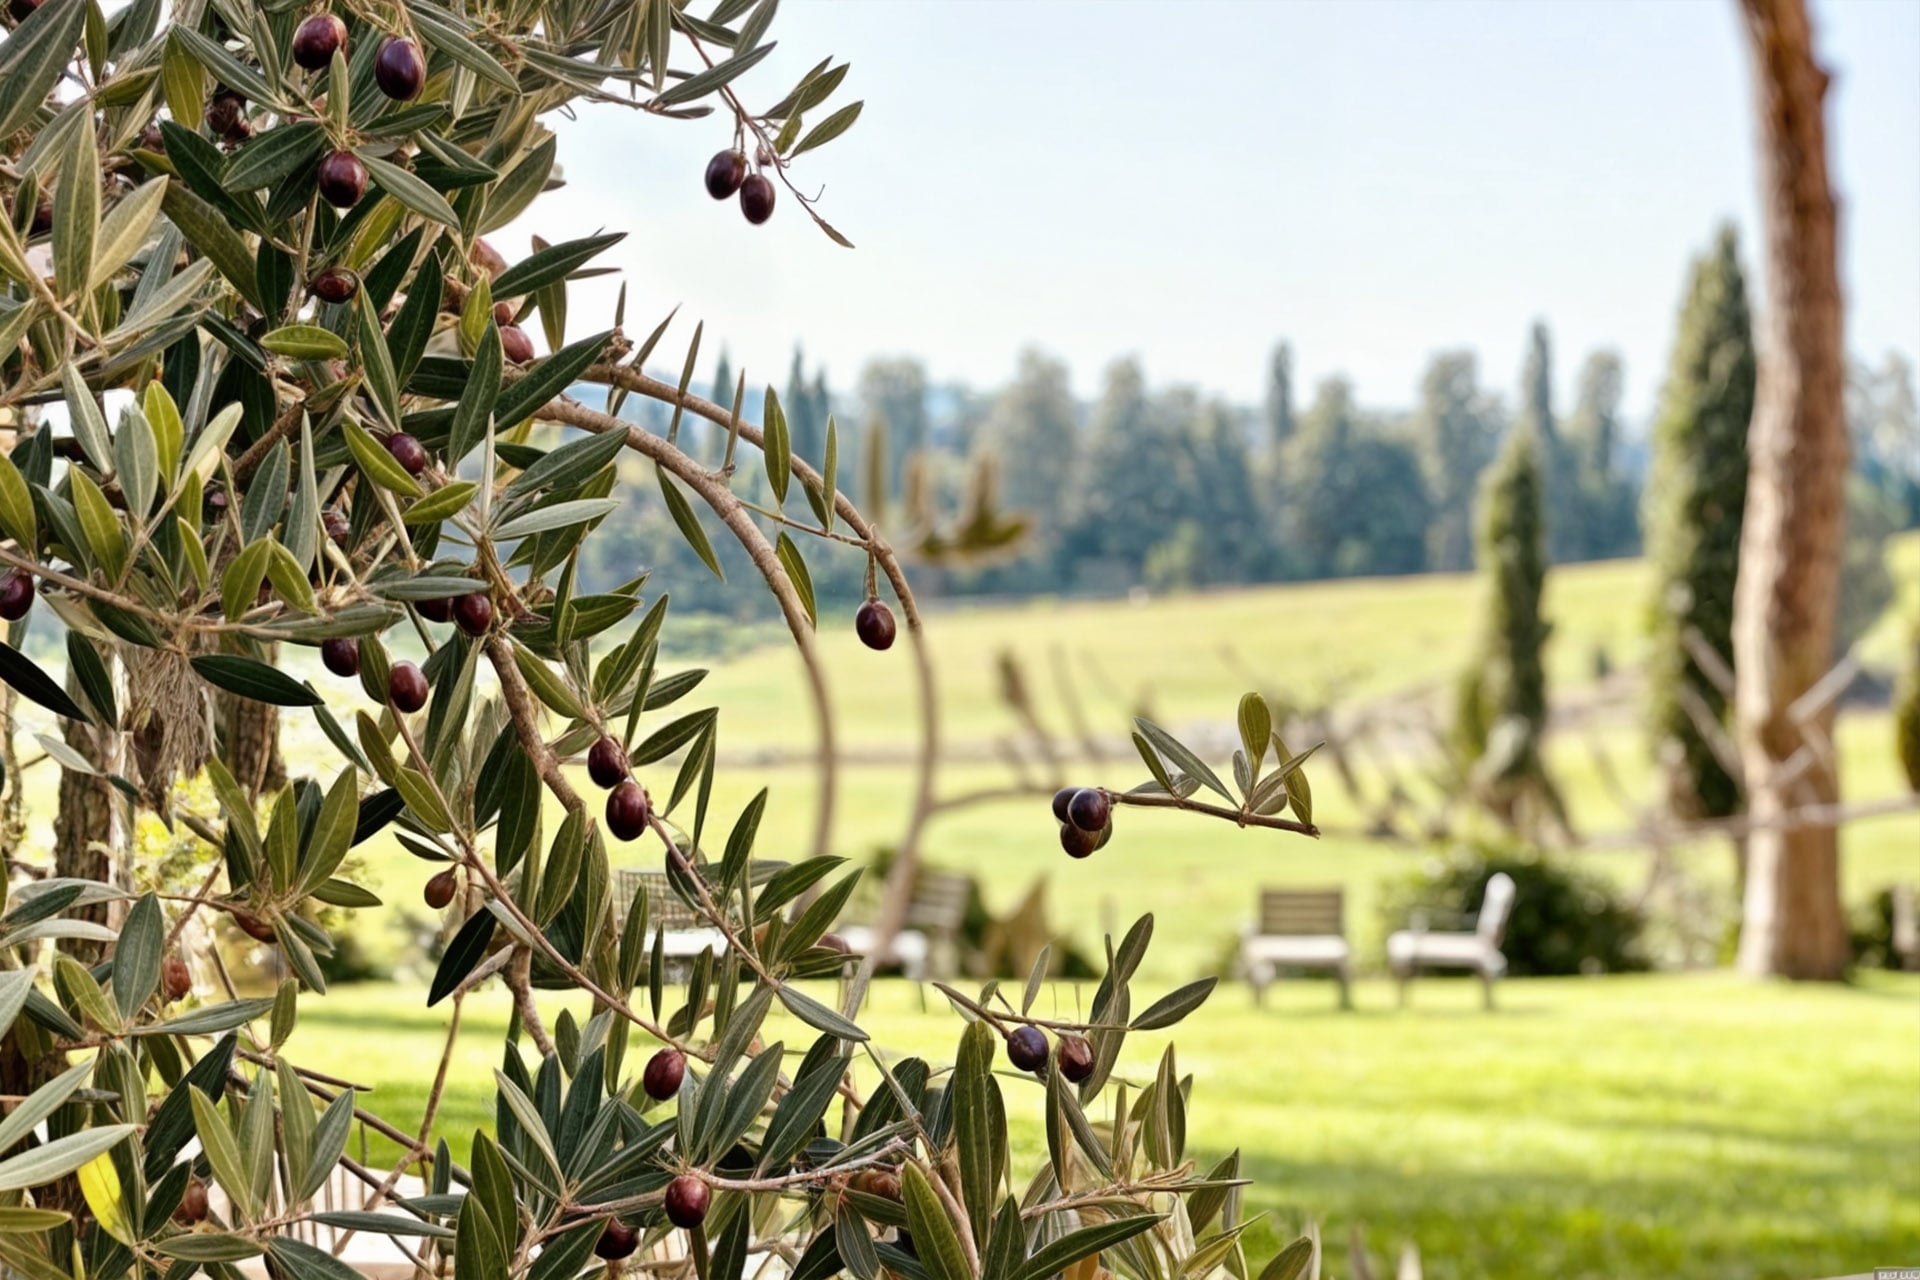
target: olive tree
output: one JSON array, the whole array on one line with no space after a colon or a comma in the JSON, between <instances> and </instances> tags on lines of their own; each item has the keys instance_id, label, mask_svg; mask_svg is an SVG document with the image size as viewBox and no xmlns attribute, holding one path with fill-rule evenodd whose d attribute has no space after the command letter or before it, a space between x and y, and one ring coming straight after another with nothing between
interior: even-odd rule
<instances>
[{"instance_id":1,"label":"olive tree","mask_svg":"<svg viewBox=\"0 0 1920 1280\"><path fill-rule=\"evenodd\" d=\"M924 699L932 685L912 590L885 538L838 489L833 425L818 459L796 457L771 390L762 423L689 393L698 329L677 386L643 372L667 323L634 340L622 312L573 341L568 287L621 233L548 245L509 263L486 241L557 183L557 139L542 119L574 102L623 104L648 116L721 122L705 188L759 224L788 204L846 245L789 179L791 166L853 125L861 104L833 105L848 68L824 59L776 104L748 106L738 78L766 56L775 0L720 0L702 15L668 0L283 3L19 0L0 57L0 406L18 439L0 463L0 613L13 623L0 680L63 726L39 738L76 785L61 796L92 860L7 884L0 935L0 1264L27 1277L229 1274L249 1264L302 1280L355 1274L310 1238L312 1224L391 1236L422 1274L550 1280L641 1265L733 1280L767 1257L792 1276L1000 1277L1245 1274L1237 1155L1202 1172L1185 1149L1190 1086L1171 1047L1153 1064L1125 1059L1130 1033L1171 1027L1208 996L1211 978L1151 999L1133 991L1152 919L1108 943L1108 970L1083 1021L1033 1017L1038 972L1022 993L944 991L960 1017L952 1062L883 1055L859 1020L869 969L830 933L856 876L830 850L833 742L803 543L851 547L869 563L861 639L889 649L900 609ZM710 812L719 716L670 710L699 676L655 674L668 605L635 580L590 592L577 575L580 546L617 508L621 460L644 460L683 538L715 571L714 537L736 538L783 611L820 717L822 814L812 850L776 862L756 848L765 791L728 822ZM346 870L351 849L379 833L430 865L426 902L447 912L449 939L425 1002L441 1006L496 981L514 998L490 1131L443 1133L435 1083L421 1130L410 1134L285 1051L305 1000L325 996L329 919L376 903ZM1173 808L1313 836L1305 779L1249 697L1232 785L1151 723L1136 738L1152 779L1129 791L1078 787L1055 804L1068 853L1095 854L1121 806ZM222 915L280 955L291 975L273 997L196 996L176 948L193 916ZM315 718L331 760L236 772L234 735L213 728L224 698ZM212 851L205 879L178 892L135 892L120 841L135 813L152 812ZM725 939L679 971L663 955L662 902L615 893L614 864L643 856L664 865L669 893ZM1017 1108L1043 1118L1048 1152L1036 1170L1013 1168L1006 1121ZM356 1125L385 1134L403 1154L385 1175L347 1156ZM52 613L67 630L61 661L19 648L27 620ZM688 416L725 433L717 468L678 447ZM361 1209L322 1208L314 1197L343 1176L370 1188ZM659 433L616 416L632 395L672 406ZM287 654L317 648L338 716ZM757 455L770 499L750 503L729 481ZM1303 1238L1266 1267L1277 1278L1315 1265ZM534 994L574 996L549 1029ZM607 389L600 408L566 394L583 381Z\"/></svg>"}]
</instances>

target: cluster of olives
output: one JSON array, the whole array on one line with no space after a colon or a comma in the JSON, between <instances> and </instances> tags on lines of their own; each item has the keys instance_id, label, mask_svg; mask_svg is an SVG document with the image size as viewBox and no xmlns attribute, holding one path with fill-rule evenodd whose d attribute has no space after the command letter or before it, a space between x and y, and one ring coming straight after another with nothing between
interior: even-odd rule
<instances>
[{"instance_id":1,"label":"cluster of olives","mask_svg":"<svg viewBox=\"0 0 1920 1280\"><path fill-rule=\"evenodd\" d=\"M1080 788L1068 787L1056 792L1052 800L1052 812L1060 824L1060 839L1063 849L1073 858L1085 858L1104 846L1112 836L1112 802L1105 790L1093 787Z\"/></svg>"},{"instance_id":2,"label":"cluster of olives","mask_svg":"<svg viewBox=\"0 0 1920 1280\"><path fill-rule=\"evenodd\" d=\"M421 94L426 78L426 61L420 46L411 39L391 35L382 41L375 59L374 80L381 93L396 101L411 101ZM305 18L295 32L291 55L298 66L310 72L323 72L330 64L334 54L346 50L348 33L345 23L333 13L318 13ZM338 209L352 208L363 196L370 176L366 166L352 151L336 150L323 157L316 176L321 196ZM221 133L214 117L214 106L209 106L208 126ZM230 110L237 116L245 101L234 94L236 100Z\"/></svg>"},{"instance_id":3,"label":"cluster of olives","mask_svg":"<svg viewBox=\"0 0 1920 1280\"><path fill-rule=\"evenodd\" d=\"M1047 1036L1039 1027L1029 1024L1016 1027L1006 1038L1007 1057L1014 1067L1023 1072L1039 1072L1046 1066L1049 1055ZM1078 1084L1089 1078L1094 1070L1094 1056L1090 1043L1080 1036L1068 1035L1062 1037L1059 1048L1059 1063L1062 1074L1068 1081Z\"/></svg>"},{"instance_id":4,"label":"cluster of olives","mask_svg":"<svg viewBox=\"0 0 1920 1280\"><path fill-rule=\"evenodd\" d=\"M618 740L610 736L603 736L590 748L587 759L589 775L596 785L609 790L605 811L606 828L621 841L635 841L646 829L652 817L650 800L646 792L632 777L626 752Z\"/></svg>"},{"instance_id":5,"label":"cluster of olives","mask_svg":"<svg viewBox=\"0 0 1920 1280\"><path fill-rule=\"evenodd\" d=\"M724 200L737 195L743 215L752 224L759 225L768 221L774 211L776 192L773 182L762 172L749 173L747 156L737 149L718 152L710 159L705 172L705 187L715 200Z\"/></svg>"},{"instance_id":6,"label":"cluster of olives","mask_svg":"<svg viewBox=\"0 0 1920 1280\"><path fill-rule=\"evenodd\" d=\"M692 1229L702 1225L710 1205L711 1189L705 1181L691 1174L684 1174L672 1179L665 1191L663 1206L669 1220L677 1227ZM679 1093L686 1074L686 1058L679 1049L669 1046L656 1051L643 1070L642 1086L647 1096L657 1101L672 1099ZM596 1255L608 1260L622 1259L633 1253L638 1241L637 1230L615 1217L607 1221L595 1246Z\"/></svg>"}]
</instances>

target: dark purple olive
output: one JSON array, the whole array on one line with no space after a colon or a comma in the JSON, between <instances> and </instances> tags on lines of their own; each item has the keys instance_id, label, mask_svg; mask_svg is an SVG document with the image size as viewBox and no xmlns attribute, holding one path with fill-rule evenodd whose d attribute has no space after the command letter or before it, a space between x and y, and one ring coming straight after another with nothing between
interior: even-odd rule
<instances>
[{"instance_id":1,"label":"dark purple olive","mask_svg":"<svg viewBox=\"0 0 1920 1280\"><path fill-rule=\"evenodd\" d=\"M420 615L430 621L438 623L446 623L452 619L452 597L435 597L418 601L415 606Z\"/></svg>"},{"instance_id":2,"label":"dark purple olive","mask_svg":"<svg viewBox=\"0 0 1920 1280\"><path fill-rule=\"evenodd\" d=\"M245 98L240 93L222 89L212 97L205 108L204 119L209 131L215 135L227 136L241 120L245 105Z\"/></svg>"},{"instance_id":3,"label":"dark purple olive","mask_svg":"<svg viewBox=\"0 0 1920 1280\"><path fill-rule=\"evenodd\" d=\"M476 638L485 634L491 627L494 615L494 610L490 596L484 592L476 592L454 598L451 611L454 621L465 634Z\"/></svg>"},{"instance_id":4,"label":"dark purple olive","mask_svg":"<svg viewBox=\"0 0 1920 1280\"><path fill-rule=\"evenodd\" d=\"M1068 810L1068 804L1080 788L1066 787L1056 791L1052 799L1052 812L1058 822L1065 823L1069 821Z\"/></svg>"},{"instance_id":5,"label":"dark purple olive","mask_svg":"<svg viewBox=\"0 0 1920 1280\"><path fill-rule=\"evenodd\" d=\"M323 301L332 304L343 304L351 300L358 291L359 281L357 274L346 268L332 267L322 272L314 278L310 286L312 293Z\"/></svg>"},{"instance_id":6,"label":"dark purple olive","mask_svg":"<svg viewBox=\"0 0 1920 1280\"><path fill-rule=\"evenodd\" d=\"M185 1225L195 1224L205 1219L209 1209L208 1196L205 1184L196 1178L189 1181L173 1214L174 1220Z\"/></svg>"},{"instance_id":7,"label":"dark purple olive","mask_svg":"<svg viewBox=\"0 0 1920 1280\"><path fill-rule=\"evenodd\" d=\"M237 120L225 131L224 140L230 144L237 145L246 141L252 137L253 133L251 125L246 119L242 118Z\"/></svg>"},{"instance_id":8,"label":"dark purple olive","mask_svg":"<svg viewBox=\"0 0 1920 1280\"><path fill-rule=\"evenodd\" d=\"M667 1217L675 1226L685 1229L697 1228L703 1222L709 1207L711 1192L707 1184L695 1175L682 1174L669 1183L665 1193L664 1206Z\"/></svg>"},{"instance_id":9,"label":"dark purple olive","mask_svg":"<svg viewBox=\"0 0 1920 1280\"><path fill-rule=\"evenodd\" d=\"M534 359L535 353L531 338L520 326L508 324L499 329L503 355L508 363L524 364Z\"/></svg>"},{"instance_id":10,"label":"dark purple olive","mask_svg":"<svg viewBox=\"0 0 1920 1280\"><path fill-rule=\"evenodd\" d=\"M680 1090L685 1072L685 1057L679 1050L668 1047L660 1050L648 1061L643 1074L643 1088L649 1097L662 1101L674 1097Z\"/></svg>"},{"instance_id":11,"label":"dark purple olive","mask_svg":"<svg viewBox=\"0 0 1920 1280\"><path fill-rule=\"evenodd\" d=\"M183 998L192 991L192 976L190 968L181 956L177 953L168 955L163 965L161 986L164 1002L171 1004Z\"/></svg>"},{"instance_id":12,"label":"dark purple olive","mask_svg":"<svg viewBox=\"0 0 1920 1280\"><path fill-rule=\"evenodd\" d=\"M10 621L16 621L24 617L31 609L35 599L35 589L32 578L28 573L17 569L9 572L0 580L0 618Z\"/></svg>"},{"instance_id":13,"label":"dark purple olive","mask_svg":"<svg viewBox=\"0 0 1920 1280\"><path fill-rule=\"evenodd\" d=\"M775 189L773 183L762 174L756 173L746 178L739 188L739 200L742 211L747 220L754 225L764 224L772 215L775 203Z\"/></svg>"},{"instance_id":14,"label":"dark purple olive","mask_svg":"<svg viewBox=\"0 0 1920 1280\"><path fill-rule=\"evenodd\" d=\"M1111 804L1107 795L1098 788L1083 788L1069 800L1067 820L1080 830L1097 834L1107 826L1111 815Z\"/></svg>"},{"instance_id":15,"label":"dark purple olive","mask_svg":"<svg viewBox=\"0 0 1920 1280\"><path fill-rule=\"evenodd\" d=\"M429 693L429 683L421 669L409 660L392 664L389 672L388 689L389 700L396 709L404 713L415 713L427 704Z\"/></svg>"},{"instance_id":16,"label":"dark purple olive","mask_svg":"<svg viewBox=\"0 0 1920 1280\"><path fill-rule=\"evenodd\" d=\"M426 468L429 459L426 449L417 438L407 432L396 432L385 439L386 448L396 461L411 475L417 476Z\"/></svg>"},{"instance_id":17,"label":"dark purple olive","mask_svg":"<svg viewBox=\"0 0 1920 1280\"><path fill-rule=\"evenodd\" d=\"M30 220L29 235L35 237L44 235L51 230L54 208L51 196L43 194L37 201Z\"/></svg>"},{"instance_id":18,"label":"dark purple olive","mask_svg":"<svg viewBox=\"0 0 1920 1280\"><path fill-rule=\"evenodd\" d=\"M1092 1075L1094 1067L1094 1054L1089 1042L1082 1037L1069 1035L1060 1039L1058 1059L1062 1075L1071 1083L1082 1083Z\"/></svg>"},{"instance_id":19,"label":"dark purple olive","mask_svg":"<svg viewBox=\"0 0 1920 1280\"><path fill-rule=\"evenodd\" d=\"M604 815L608 828L620 841L631 841L638 838L646 829L650 816L650 804L645 792L638 783L630 779L620 782L609 794Z\"/></svg>"},{"instance_id":20,"label":"dark purple olive","mask_svg":"<svg viewBox=\"0 0 1920 1280\"><path fill-rule=\"evenodd\" d=\"M452 901L457 890L456 872L449 868L436 874L427 881L423 890L423 899L430 908L437 910L445 909Z\"/></svg>"},{"instance_id":21,"label":"dark purple olive","mask_svg":"<svg viewBox=\"0 0 1920 1280\"><path fill-rule=\"evenodd\" d=\"M739 191L747 175L747 160L745 154L736 150L718 152L710 159L705 172L705 185L710 196L717 200L729 198Z\"/></svg>"},{"instance_id":22,"label":"dark purple olive","mask_svg":"<svg viewBox=\"0 0 1920 1280\"><path fill-rule=\"evenodd\" d=\"M351 525L346 515L335 508L328 508L323 515L323 524L328 537L339 547L344 550L348 546L351 534Z\"/></svg>"},{"instance_id":23,"label":"dark purple olive","mask_svg":"<svg viewBox=\"0 0 1920 1280\"><path fill-rule=\"evenodd\" d=\"M352 208L364 195L369 179L369 171L363 162L352 152L343 150L329 153L320 163L317 175L318 192L329 204L342 209Z\"/></svg>"},{"instance_id":24,"label":"dark purple olive","mask_svg":"<svg viewBox=\"0 0 1920 1280\"><path fill-rule=\"evenodd\" d=\"M425 61L418 46L410 40L394 37L385 41L380 48L375 61L375 82L388 98L404 101L411 100L419 95L424 83L426 71Z\"/></svg>"},{"instance_id":25,"label":"dark purple olive","mask_svg":"<svg viewBox=\"0 0 1920 1280\"><path fill-rule=\"evenodd\" d=\"M359 647L356 641L348 638L330 638L321 644L322 663L332 674L343 677L353 677L359 673L360 665Z\"/></svg>"},{"instance_id":26,"label":"dark purple olive","mask_svg":"<svg viewBox=\"0 0 1920 1280\"><path fill-rule=\"evenodd\" d=\"M494 304L494 315L495 323L503 328L513 323L515 316L515 309L508 301L499 301Z\"/></svg>"},{"instance_id":27,"label":"dark purple olive","mask_svg":"<svg viewBox=\"0 0 1920 1280\"><path fill-rule=\"evenodd\" d=\"M610 1261L623 1259L631 1255L637 1247L639 1236L637 1230L621 1222L616 1217L607 1221L595 1245L595 1254L601 1258Z\"/></svg>"},{"instance_id":28,"label":"dark purple olive","mask_svg":"<svg viewBox=\"0 0 1920 1280\"><path fill-rule=\"evenodd\" d=\"M1039 1028L1029 1025L1023 1025L1016 1028L1007 1038L1006 1044L1008 1059L1018 1070L1031 1072L1037 1070L1046 1063L1048 1055L1048 1044L1045 1035Z\"/></svg>"},{"instance_id":29,"label":"dark purple olive","mask_svg":"<svg viewBox=\"0 0 1920 1280\"><path fill-rule=\"evenodd\" d=\"M629 778L629 767L626 755L619 742L611 736L603 736L590 747L587 759L588 772L595 784L605 789L613 788Z\"/></svg>"},{"instance_id":30,"label":"dark purple olive","mask_svg":"<svg viewBox=\"0 0 1920 1280\"><path fill-rule=\"evenodd\" d=\"M856 613L856 633L864 645L873 650L885 650L891 647L896 637L897 627L890 609L882 602L876 599L868 599Z\"/></svg>"},{"instance_id":31,"label":"dark purple olive","mask_svg":"<svg viewBox=\"0 0 1920 1280\"><path fill-rule=\"evenodd\" d=\"M328 68L334 53L345 48L348 32L343 20L330 13L320 13L309 16L297 27L292 44L292 58L297 65L308 71L318 71Z\"/></svg>"},{"instance_id":32,"label":"dark purple olive","mask_svg":"<svg viewBox=\"0 0 1920 1280\"><path fill-rule=\"evenodd\" d=\"M1065 852L1077 859L1086 858L1096 851L1104 841L1101 832L1088 832L1068 822L1060 825L1060 842Z\"/></svg>"}]
</instances>

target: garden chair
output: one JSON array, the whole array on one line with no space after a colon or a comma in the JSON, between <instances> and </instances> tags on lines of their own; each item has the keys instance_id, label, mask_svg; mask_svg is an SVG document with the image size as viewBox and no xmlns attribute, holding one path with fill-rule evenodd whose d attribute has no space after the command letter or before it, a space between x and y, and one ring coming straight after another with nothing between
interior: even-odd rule
<instances>
[{"instance_id":1,"label":"garden chair","mask_svg":"<svg viewBox=\"0 0 1920 1280\"><path fill-rule=\"evenodd\" d=\"M625 913L639 887L645 884L648 898L648 942L656 930L664 930L663 955L675 968L688 964L710 946L718 956L728 948L725 934L702 918L673 891L665 872L622 869L615 872L615 903L623 926Z\"/></svg>"},{"instance_id":2,"label":"garden chair","mask_svg":"<svg viewBox=\"0 0 1920 1280\"><path fill-rule=\"evenodd\" d=\"M973 888L970 876L921 868L918 873L903 925L892 941L892 959L900 964L903 974L917 983L957 976L959 969L959 937ZM871 925L857 924L844 926L839 931L854 955L864 955L871 949L876 935Z\"/></svg>"},{"instance_id":3,"label":"garden chair","mask_svg":"<svg viewBox=\"0 0 1920 1280\"><path fill-rule=\"evenodd\" d=\"M1406 1005L1412 980L1421 968L1465 969L1477 974L1482 984L1485 1008L1494 1008L1493 983L1506 972L1506 960L1500 949L1514 900L1515 886L1511 877L1501 871L1487 881L1480 909L1463 932L1432 931L1433 913L1416 912L1410 929L1396 932L1386 940L1389 965L1399 982L1400 1004Z\"/></svg>"},{"instance_id":4,"label":"garden chair","mask_svg":"<svg viewBox=\"0 0 1920 1280\"><path fill-rule=\"evenodd\" d=\"M1344 900L1341 888L1305 890L1262 890L1259 921L1244 931L1239 954L1240 967L1254 987L1256 1001L1263 1004L1266 987L1282 969L1332 970L1339 984L1340 1008L1351 1009L1351 951L1344 934Z\"/></svg>"}]
</instances>

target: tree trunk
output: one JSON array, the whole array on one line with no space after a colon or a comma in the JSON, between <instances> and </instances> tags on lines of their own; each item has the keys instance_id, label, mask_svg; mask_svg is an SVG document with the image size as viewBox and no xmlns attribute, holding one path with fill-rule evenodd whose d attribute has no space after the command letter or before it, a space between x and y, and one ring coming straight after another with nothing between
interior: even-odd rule
<instances>
[{"instance_id":1,"label":"tree trunk","mask_svg":"<svg viewBox=\"0 0 1920 1280\"><path fill-rule=\"evenodd\" d=\"M219 697L221 758L250 796L257 800L263 795L277 793L287 782L287 774L279 743L279 709L274 705L222 692Z\"/></svg>"},{"instance_id":2,"label":"tree trunk","mask_svg":"<svg viewBox=\"0 0 1920 1280\"><path fill-rule=\"evenodd\" d=\"M61 877L76 877L126 887L116 866L131 844L126 802L105 775L126 773L124 736L116 726L102 726L64 720L64 740L100 771L94 775L62 767L54 827L54 875ZM86 965L95 963L105 956L105 945L75 938L64 943L62 949ZM111 925L108 902L70 909L69 917Z\"/></svg>"},{"instance_id":3,"label":"tree trunk","mask_svg":"<svg viewBox=\"0 0 1920 1280\"><path fill-rule=\"evenodd\" d=\"M1806 741L1789 710L1827 671L1832 660L1844 526L1848 443L1844 419L1844 353L1836 248L1836 211L1828 180L1823 113L1828 76L1815 61L1805 0L1741 0L1755 79L1763 210L1766 299L1735 605L1736 723L1751 815L1762 824L1750 838L1738 967L1748 974L1831 980L1844 976L1849 944L1839 894L1837 832L1831 827L1774 828L1763 824L1785 809L1838 800L1838 777L1819 764L1791 778L1782 767ZM1833 715L1828 709L1807 732L1826 733Z\"/></svg>"}]
</instances>

